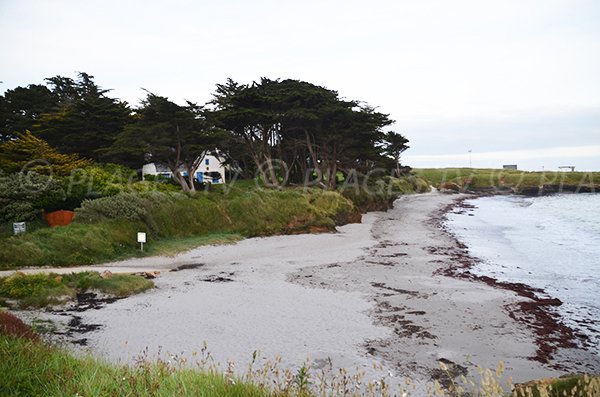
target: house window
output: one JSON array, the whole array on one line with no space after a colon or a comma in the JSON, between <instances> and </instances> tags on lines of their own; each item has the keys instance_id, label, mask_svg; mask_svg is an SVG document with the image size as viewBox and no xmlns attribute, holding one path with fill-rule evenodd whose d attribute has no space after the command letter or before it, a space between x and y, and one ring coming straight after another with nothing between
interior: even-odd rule
<instances>
[{"instance_id":1,"label":"house window","mask_svg":"<svg viewBox=\"0 0 600 397\"><path fill-rule=\"evenodd\" d=\"M207 157L205 160L205 165L209 165L209 160Z\"/></svg>"}]
</instances>

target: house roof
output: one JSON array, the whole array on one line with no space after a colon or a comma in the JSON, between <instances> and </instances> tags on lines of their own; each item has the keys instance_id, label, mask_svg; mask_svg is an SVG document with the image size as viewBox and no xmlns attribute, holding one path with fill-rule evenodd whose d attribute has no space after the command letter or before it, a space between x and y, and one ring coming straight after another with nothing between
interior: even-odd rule
<instances>
[{"instance_id":1,"label":"house roof","mask_svg":"<svg viewBox=\"0 0 600 397\"><path fill-rule=\"evenodd\" d=\"M162 163L154 163L156 168L156 172L159 173L170 173L171 171L167 165Z\"/></svg>"}]
</instances>

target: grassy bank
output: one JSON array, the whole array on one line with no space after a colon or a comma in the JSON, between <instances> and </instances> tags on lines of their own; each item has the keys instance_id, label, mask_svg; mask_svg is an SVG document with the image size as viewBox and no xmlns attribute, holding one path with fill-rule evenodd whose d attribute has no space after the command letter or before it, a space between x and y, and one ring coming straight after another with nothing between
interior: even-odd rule
<instances>
[{"instance_id":1,"label":"grassy bank","mask_svg":"<svg viewBox=\"0 0 600 397\"><path fill-rule=\"evenodd\" d=\"M428 184L418 177L412 176L399 179L387 177L369 186L342 186L339 191L325 191L314 188L259 189L253 182L243 181L231 186L216 187L210 192L198 192L192 195L174 192L159 192L155 191L124 193L85 202L77 209L74 222L70 226L53 228L38 228L23 235L0 238L0 270L27 266L58 266L87 265L133 257L164 254L171 255L204 244L231 242L247 237L333 230L336 225L360 221L360 212L387 209L399 194L428 190ZM145 252L140 252L136 237L137 232L147 232Z\"/></svg>"},{"instance_id":2,"label":"grassy bank","mask_svg":"<svg viewBox=\"0 0 600 397\"><path fill-rule=\"evenodd\" d=\"M435 187L439 189L446 189L458 191L504 191L532 195L566 191L581 192L600 191L600 172L531 172L516 170L492 169L457 168L442 168L438 169L415 169L414 173L426 179Z\"/></svg>"},{"instance_id":3,"label":"grassy bank","mask_svg":"<svg viewBox=\"0 0 600 397\"><path fill-rule=\"evenodd\" d=\"M179 193L126 193L86 202L77 210L74 223L66 227L37 229L33 232L0 240L0 268L12 268L24 266L60 266L92 264L141 255L136 238L136 232L147 232L146 255L164 252L173 253L184 250L186 242L192 247L198 244L234 240L244 237L310 231L314 229L329 230L334 228L336 223L344 223L356 216L358 212L352 202L337 193L314 190L285 189L281 190L258 190L226 194L212 193L199 193L194 196L189 196Z\"/></svg>"},{"instance_id":4,"label":"grassy bank","mask_svg":"<svg viewBox=\"0 0 600 397\"><path fill-rule=\"evenodd\" d=\"M32 274L28 275L18 272L8 277L0 278L0 305L22 308L39 308L51 305L66 303L74 299L77 294L92 291L115 297L125 297L142 292L153 287L153 282L137 275L123 274L109 274L102 277L98 272L84 272L61 275L53 274Z\"/></svg>"}]
</instances>

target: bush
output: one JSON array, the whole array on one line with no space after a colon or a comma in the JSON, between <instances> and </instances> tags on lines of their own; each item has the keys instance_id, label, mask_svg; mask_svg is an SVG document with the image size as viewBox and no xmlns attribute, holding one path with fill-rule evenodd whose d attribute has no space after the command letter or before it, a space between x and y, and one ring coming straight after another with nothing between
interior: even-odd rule
<instances>
[{"instance_id":1,"label":"bush","mask_svg":"<svg viewBox=\"0 0 600 397\"><path fill-rule=\"evenodd\" d=\"M96 222L108 219L116 219L139 220L143 218L146 213L143 200L140 195L133 193L121 193L116 195L93 200L84 200L81 205L81 208L76 209L77 222Z\"/></svg>"},{"instance_id":2,"label":"bush","mask_svg":"<svg viewBox=\"0 0 600 397\"><path fill-rule=\"evenodd\" d=\"M49 278L45 275L41 274L30 275L28 276L22 273L18 272L13 275L0 281L0 294L9 298L23 298L39 294L42 290L47 289L58 288L62 285L54 279Z\"/></svg>"},{"instance_id":3,"label":"bush","mask_svg":"<svg viewBox=\"0 0 600 397\"><path fill-rule=\"evenodd\" d=\"M64 191L61 185L57 180L45 175L30 172L26 174L18 173L0 177L0 223L27 221L34 219L39 212L39 210L48 204L64 200Z\"/></svg>"},{"instance_id":4,"label":"bush","mask_svg":"<svg viewBox=\"0 0 600 397\"><path fill-rule=\"evenodd\" d=\"M27 275L17 272L11 276L0 280L0 296L11 299L18 299L23 307L33 306L34 307L41 307L50 304L62 302L66 296L72 296L75 294L59 281L58 277L50 277L44 274Z\"/></svg>"},{"instance_id":5,"label":"bush","mask_svg":"<svg viewBox=\"0 0 600 397\"><path fill-rule=\"evenodd\" d=\"M123 297L142 292L151 288L154 286L153 282L137 275L127 274L114 274L106 278L102 278L98 272L83 272L69 274L62 276L62 282L69 287L82 292L93 290L119 297Z\"/></svg>"}]
</instances>

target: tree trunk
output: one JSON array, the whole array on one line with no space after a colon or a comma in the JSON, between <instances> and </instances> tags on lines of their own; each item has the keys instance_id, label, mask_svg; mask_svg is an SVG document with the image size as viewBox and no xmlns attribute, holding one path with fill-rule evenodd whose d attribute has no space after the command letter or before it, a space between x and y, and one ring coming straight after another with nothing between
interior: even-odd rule
<instances>
[{"instance_id":1,"label":"tree trunk","mask_svg":"<svg viewBox=\"0 0 600 397\"><path fill-rule=\"evenodd\" d=\"M268 169L272 187L277 187L278 185L278 179L274 168L273 166L272 159L269 155L269 157L267 160Z\"/></svg>"},{"instance_id":2,"label":"tree trunk","mask_svg":"<svg viewBox=\"0 0 600 397\"><path fill-rule=\"evenodd\" d=\"M174 173L175 176L178 182L182 188L184 192L188 192L190 191L189 186L184 176L180 174L178 170L177 169Z\"/></svg>"},{"instance_id":3,"label":"tree trunk","mask_svg":"<svg viewBox=\"0 0 600 397\"><path fill-rule=\"evenodd\" d=\"M329 190L335 190L337 186L337 162L334 161L328 168L328 185L327 185Z\"/></svg>"}]
</instances>

